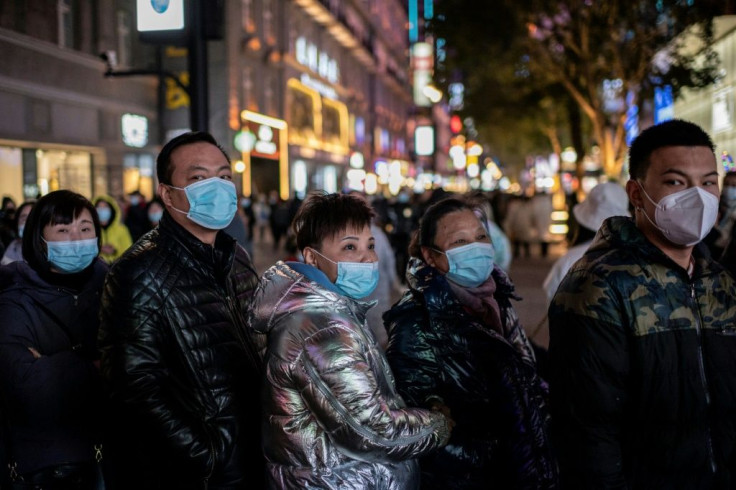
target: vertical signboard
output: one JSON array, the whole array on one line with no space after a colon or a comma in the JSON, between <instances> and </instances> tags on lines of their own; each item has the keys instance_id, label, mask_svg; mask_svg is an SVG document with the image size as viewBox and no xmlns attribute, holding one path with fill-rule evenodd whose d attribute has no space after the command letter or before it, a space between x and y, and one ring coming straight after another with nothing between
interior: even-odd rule
<instances>
[{"instance_id":1,"label":"vertical signboard","mask_svg":"<svg viewBox=\"0 0 736 490\"><path fill-rule=\"evenodd\" d=\"M424 90L431 82L433 65L433 51L431 43L421 43L416 43L412 46L411 55L411 64L413 72L413 94L414 102L417 106L426 107L432 106L429 98L425 95Z\"/></svg>"}]
</instances>

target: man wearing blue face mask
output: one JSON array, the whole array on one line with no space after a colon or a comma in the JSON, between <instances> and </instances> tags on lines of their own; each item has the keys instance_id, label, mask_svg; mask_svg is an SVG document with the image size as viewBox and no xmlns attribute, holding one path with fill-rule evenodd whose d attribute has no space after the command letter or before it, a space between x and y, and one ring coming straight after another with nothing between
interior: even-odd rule
<instances>
[{"instance_id":1,"label":"man wearing blue face mask","mask_svg":"<svg viewBox=\"0 0 736 490\"><path fill-rule=\"evenodd\" d=\"M419 475L416 458L445 444L450 434L450 422L442 413L407 407L396 391L391 373L383 353L366 321L366 313L375 303L360 301L373 291L378 281L377 255L370 227L373 211L365 200L357 196L333 194L311 194L303 203L295 217L293 225L298 246L306 263L279 262L265 273L253 303L249 319L250 327L268 337L268 348L262 352L266 368L264 387L263 447L268 465L268 487L276 489L339 488L395 490L417 487Z\"/></svg>"},{"instance_id":2,"label":"man wearing blue face mask","mask_svg":"<svg viewBox=\"0 0 736 490\"><path fill-rule=\"evenodd\" d=\"M700 243L716 222L719 193L716 161L712 140L699 126L682 120L672 120L644 130L629 148L630 179L625 189L635 210L634 218L614 217L605 220L590 248L565 276L549 308L552 414L564 488L731 488L736 475L736 371L733 364L736 357L736 285L732 276L710 257L706 246Z\"/></svg>"},{"instance_id":3,"label":"man wearing blue face mask","mask_svg":"<svg viewBox=\"0 0 736 490\"><path fill-rule=\"evenodd\" d=\"M261 488L263 471L259 432L259 372L254 341L245 330L245 313L258 280L247 253L223 230L232 220L238 204L229 159L209 133L196 132L180 135L167 143L157 158L158 192L166 209L157 227L139 239L112 267L104 288L100 336L102 371L111 394L113 410L108 447L117 488L181 489Z\"/></svg>"}]
</instances>

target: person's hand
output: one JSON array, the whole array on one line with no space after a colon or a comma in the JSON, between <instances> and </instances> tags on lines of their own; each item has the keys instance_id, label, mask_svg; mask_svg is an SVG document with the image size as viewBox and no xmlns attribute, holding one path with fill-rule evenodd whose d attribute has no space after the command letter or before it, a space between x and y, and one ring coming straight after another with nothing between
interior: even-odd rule
<instances>
[{"instance_id":1,"label":"person's hand","mask_svg":"<svg viewBox=\"0 0 736 490\"><path fill-rule=\"evenodd\" d=\"M451 412L449 407L443 403L438 401L434 401L430 406L430 410L443 413L446 417L451 418Z\"/></svg>"},{"instance_id":2,"label":"person's hand","mask_svg":"<svg viewBox=\"0 0 736 490\"><path fill-rule=\"evenodd\" d=\"M437 432L440 447L447 445L451 437L454 428L456 424L453 419L445 415L441 412L437 411L442 418L444 423L441 427Z\"/></svg>"},{"instance_id":3,"label":"person's hand","mask_svg":"<svg viewBox=\"0 0 736 490\"><path fill-rule=\"evenodd\" d=\"M35 359L38 359L42 357L42 356L36 349L32 347L28 347L28 349L31 353Z\"/></svg>"},{"instance_id":4,"label":"person's hand","mask_svg":"<svg viewBox=\"0 0 736 490\"><path fill-rule=\"evenodd\" d=\"M451 433L456 424L454 420L451 416L451 412L449 407L443 403L436 401L431 404L430 410L432 411L441 413L445 416L447 423L448 431L451 435ZM449 434L448 437L449 440Z\"/></svg>"}]
</instances>

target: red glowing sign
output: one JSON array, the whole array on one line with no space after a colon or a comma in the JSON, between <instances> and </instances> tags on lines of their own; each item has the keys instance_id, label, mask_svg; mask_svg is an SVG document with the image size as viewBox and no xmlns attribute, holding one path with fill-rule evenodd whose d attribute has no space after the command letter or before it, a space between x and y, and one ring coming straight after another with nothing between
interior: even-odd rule
<instances>
[{"instance_id":1,"label":"red glowing sign","mask_svg":"<svg viewBox=\"0 0 736 490\"><path fill-rule=\"evenodd\" d=\"M452 133L456 134L460 132L463 128L463 124L461 118L457 115L453 115L450 120L450 128L452 132Z\"/></svg>"}]
</instances>

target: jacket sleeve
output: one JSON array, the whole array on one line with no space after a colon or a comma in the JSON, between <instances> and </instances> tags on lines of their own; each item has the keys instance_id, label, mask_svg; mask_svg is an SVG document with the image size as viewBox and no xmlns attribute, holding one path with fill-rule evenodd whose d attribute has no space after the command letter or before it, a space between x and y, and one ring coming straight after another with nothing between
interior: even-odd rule
<instances>
[{"instance_id":1,"label":"jacket sleeve","mask_svg":"<svg viewBox=\"0 0 736 490\"><path fill-rule=\"evenodd\" d=\"M627 394L626 384L629 368L628 344L621 314L622 310L618 300L607 293L613 291L603 279L587 271L572 271L563 281L549 309L550 331L550 365L551 371L550 388L553 434L559 454L562 481L566 488L625 489L621 444Z\"/></svg>"},{"instance_id":2,"label":"jacket sleeve","mask_svg":"<svg viewBox=\"0 0 736 490\"><path fill-rule=\"evenodd\" d=\"M400 461L418 457L446 443L449 436L447 419L439 413L420 409L400 407L386 399L371 368L366 346L359 342L349 326L336 323L329 327L318 331L306 340L296 366L297 372L295 378L305 385L299 387L306 404L337 447L358 459L366 461Z\"/></svg>"},{"instance_id":3,"label":"jacket sleeve","mask_svg":"<svg viewBox=\"0 0 736 490\"><path fill-rule=\"evenodd\" d=\"M135 420L139 420L158 434L156 438L171 449L171 455L196 474L209 474L214 464L214 430L210 435L203 421L191 416L171 394L166 385L174 382L165 363L166 339L161 325L166 321L158 290L143 276L147 272L128 263L119 262L107 277L103 293L101 313L100 341L102 374L109 386L113 400Z\"/></svg>"},{"instance_id":4,"label":"jacket sleeve","mask_svg":"<svg viewBox=\"0 0 736 490\"><path fill-rule=\"evenodd\" d=\"M389 343L386 354L395 377L397 389L409 405L425 407L429 406L432 400L437 400L443 402L438 387L438 383L441 377L441 368L438 362L434 351L429 342L427 332L425 311L417 307L409 309L393 319L386 327L389 333Z\"/></svg>"},{"instance_id":5,"label":"jacket sleeve","mask_svg":"<svg viewBox=\"0 0 736 490\"><path fill-rule=\"evenodd\" d=\"M0 330L0 383L3 393L14 407L14 412L22 413L30 420L45 427L55 428L58 423L70 417L77 417L83 403L89 403L91 392L97 388L99 379L92 361L83 357L71 349L54 353L43 352L36 339L39 331L44 326L33 325L33 321L21 306L2 302L0 306L0 316L3 320ZM43 357L36 359L28 348L35 348Z\"/></svg>"}]
</instances>

